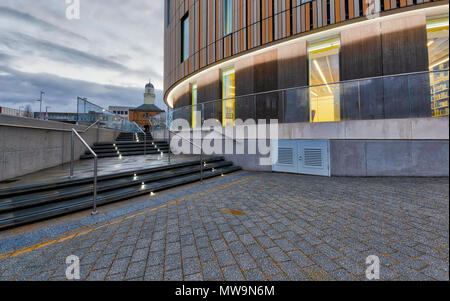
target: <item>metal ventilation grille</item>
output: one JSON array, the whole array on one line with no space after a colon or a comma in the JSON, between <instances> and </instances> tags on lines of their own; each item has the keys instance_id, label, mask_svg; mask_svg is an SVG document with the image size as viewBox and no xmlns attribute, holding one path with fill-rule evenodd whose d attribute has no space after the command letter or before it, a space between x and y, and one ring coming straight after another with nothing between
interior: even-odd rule
<instances>
[{"instance_id":1,"label":"metal ventilation grille","mask_svg":"<svg viewBox=\"0 0 450 301\"><path fill-rule=\"evenodd\" d=\"M291 148L278 148L278 164L287 164L291 165L294 163L293 160L293 149Z\"/></svg>"},{"instance_id":2,"label":"metal ventilation grille","mask_svg":"<svg viewBox=\"0 0 450 301\"><path fill-rule=\"evenodd\" d=\"M305 166L309 167L313 167L322 168L323 166L322 153L322 149L305 148L304 151L304 157L305 155L304 162Z\"/></svg>"}]
</instances>

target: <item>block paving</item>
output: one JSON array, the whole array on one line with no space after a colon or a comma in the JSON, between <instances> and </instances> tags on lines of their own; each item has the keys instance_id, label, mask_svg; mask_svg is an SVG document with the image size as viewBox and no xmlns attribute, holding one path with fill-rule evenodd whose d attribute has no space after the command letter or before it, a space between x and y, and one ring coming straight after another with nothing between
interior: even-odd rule
<instances>
[{"instance_id":1,"label":"block paving","mask_svg":"<svg viewBox=\"0 0 450 301\"><path fill-rule=\"evenodd\" d=\"M0 256L0 280L65 280L66 257L73 254L80 258L82 280L133 280L142 281L169 280L203 280L207 281L226 280L283 280L299 281L366 280L366 259L370 254L380 257L380 280L449 280L449 178L327 178L298 175L248 172L238 178L221 185L216 185L155 208L148 209L99 225L94 225L62 239Z\"/></svg>"}]
</instances>

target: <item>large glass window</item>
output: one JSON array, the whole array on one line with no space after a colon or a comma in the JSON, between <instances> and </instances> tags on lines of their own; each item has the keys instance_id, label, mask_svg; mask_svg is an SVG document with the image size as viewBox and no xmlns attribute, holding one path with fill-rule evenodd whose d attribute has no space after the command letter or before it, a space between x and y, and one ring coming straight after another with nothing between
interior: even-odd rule
<instances>
[{"instance_id":1,"label":"large glass window","mask_svg":"<svg viewBox=\"0 0 450 301\"><path fill-rule=\"evenodd\" d=\"M335 38L326 41L310 44L308 48L309 60L309 71L310 97L310 122L325 122L340 121L340 102L338 85L331 84L339 81L339 38Z\"/></svg>"},{"instance_id":2,"label":"large glass window","mask_svg":"<svg viewBox=\"0 0 450 301\"><path fill-rule=\"evenodd\" d=\"M222 126L234 126L235 116L235 72L234 68L230 68L223 71L222 78L222 96L223 100L222 107Z\"/></svg>"},{"instance_id":3,"label":"large glass window","mask_svg":"<svg viewBox=\"0 0 450 301\"><path fill-rule=\"evenodd\" d=\"M183 62L189 58L189 15L185 15L181 21L181 32L182 30L181 37L182 35L181 52L182 56L181 57L181 62Z\"/></svg>"},{"instance_id":4,"label":"large glass window","mask_svg":"<svg viewBox=\"0 0 450 301\"><path fill-rule=\"evenodd\" d=\"M197 107L197 85L196 83L191 85L191 95L192 113L192 128L196 128L197 126L197 112L199 111Z\"/></svg>"},{"instance_id":5,"label":"large glass window","mask_svg":"<svg viewBox=\"0 0 450 301\"><path fill-rule=\"evenodd\" d=\"M448 71L439 71L442 70L448 70L449 66L449 19L448 18L442 18L430 20L427 21L427 42L429 58L429 67L430 71L435 71L430 74L431 96L431 101L432 117L449 116L449 76Z\"/></svg>"},{"instance_id":6,"label":"large glass window","mask_svg":"<svg viewBox=\"0 0 450 301\"><path fill-rule=\"evenodd\" d=\"M224 7L224 11L223 9L224 14L223 19L224 17L224 36L225 36L232 33L232 0L225 0L223 1Z\"/></svg>"}]
</instances>

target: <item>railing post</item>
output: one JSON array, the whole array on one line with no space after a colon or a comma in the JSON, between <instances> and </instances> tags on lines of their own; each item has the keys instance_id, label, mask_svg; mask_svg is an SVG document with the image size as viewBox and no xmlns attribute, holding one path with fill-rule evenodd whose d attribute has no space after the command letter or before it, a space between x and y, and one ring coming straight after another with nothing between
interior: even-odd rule
<instances>
[{"instance_id":1,"label":"railing post","mask_svg":"<svg viewBox=\"0 0 450 301\"><path fill-rule=\"evenodd\" d=\"M145 132L144 133L144 157L146 154L146 145L147 137L146 139L147 136Z\"/></svg>"},{"instance_id":2,"label":"railing post","mask_svg":"<svg viewBox=\"0 0 450 301\"><path fill-rule=\"evenodd\" d=\"M70 170L70 179L74 178L73 177L74 167L74 138L75 134L74 133L74 129L72 129L71 144L71 153Z\"/></svg>"},{"instance_id":3,"label":"railing post","mask_svg":"<svg viewBox=\"0 0 450 301\"><path fill-rule=\"evenodd\" d=\"M168 161L170 165L171 163L171 138L170 140L171 136L170 127L168 130Z\"/></svg>"},{"instance_id":4,"label":"railing post","mask_svg":"<svg viewBox=\"0 0 450 301\"><path fill-rule=\"evenodd\" d=\"M202 103L201 117L200 132L200 152L201 152L200 156L201 170L200 168L201 178L201 184L203 184L203 165L204 167L203 158L203 134L204 110L204 104Z\"/></svg>"},{"instance_id":5,"label":"railing post","mask_svg":"<svg viewBox=\"0 0 450 301\"><path fill-rule=\"evenodd\" d=\"M94 155L94 177L93 196L93 210L92 215L96 215L98 214L97 207L97 182L98 164L98 159L97 155Z\"/></svg>"}]
</instances>

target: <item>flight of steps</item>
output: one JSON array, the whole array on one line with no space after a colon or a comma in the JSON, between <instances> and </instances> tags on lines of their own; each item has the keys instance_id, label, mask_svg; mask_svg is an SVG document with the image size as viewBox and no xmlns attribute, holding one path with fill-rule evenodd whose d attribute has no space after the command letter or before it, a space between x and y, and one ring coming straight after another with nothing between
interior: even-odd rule
<instances>
[{"instance_id":1,"label":"flight of steps","mask_svg":"<svg viewBox=\"0 0 450 301\"><path fill-rule=\"evenodd\" d=\"M146 143L144 143L145 137L143 133L135 133L121 132L115 142L111 143L96 143L92 148L94 152L98 155L98 158L108 158L124 156L134 156L148 154L155 154L168 153L169 149L168 143L164 141L154 141L150 133L146 135ZM93 159L93 155L87 150L86 153L79 158L83 160ZM144 153L144 147L146 150Z\"/></svg>"},{"instance_id":2,"label":"flight of steps","mask_svg":"<svg viewBox=\"0 0 450 301\"><path fill-rule=\"evenodd\" d=\"M0 190L0 229L9 228L82 210L92 208L93 204L93 177L69 180L47 184L36 184ZM98 178L98 193L97 204L100 206L105 204L143 195L148 195L150 200L152 193L177 186L195 182L200 180L200 159L194 159L186 162L138 170L100 176ZM232 162L225 161L223 157L209 157L204 160L204 179L211 178L240 170L239 166L234 166Z\"/></svg>"}]
</instances>

